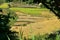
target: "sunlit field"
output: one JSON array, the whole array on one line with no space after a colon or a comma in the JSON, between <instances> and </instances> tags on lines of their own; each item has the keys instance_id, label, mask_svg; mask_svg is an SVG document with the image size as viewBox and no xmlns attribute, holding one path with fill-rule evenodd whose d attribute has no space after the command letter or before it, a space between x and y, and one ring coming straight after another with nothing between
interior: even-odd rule
<instances>
[{"instance_id":1,"label":"sunlit field","mask_svg":"<svg viewBox=\"0 0 60 40\"><path fill-rule=\"evenodd\" d=\"M48 9L44 8L38 9L40 8L10 8L15 11L20 12L27 14L28 14L35 16L33 15L38 16L42 13L40 12L46 11L50 11Z\"/></svg>"},{"instance_id":2,"label":"sunlit field","mask_svg":"<svg viewBox=\"0 0 60 40\"><path fill-rule=\"evenodd\" d=\"M49 10L45 8L37 9L39 8L10 8L13 10L17 12L19 16L19 13L26 14L27 15L27 14L31 16L22 16L21 14L22 17L20 18L25 18L26 19L27 18L28 19L30 17L34 17L32 16L37 17L37 19L35 18L36 19L32 18L32 20L36 20L35 23L27 24L26 25L28 26L22 26L22 28L23 36L28 37L32 35L32 36L35 35L41 34L42 35L49 34L54 32L58 30L59 30L60 26L59 28L60 24L59 26L60 22L54 14ZM19 28L18 29L14 28L12 28L19 32L20 31ZM19 22L16 23L19 24ZM20 28L21 30L21 25ZM19 26L15 26L17 27ZM42 18L39 18L40 17ZM23 21L24 21L24 20L23 19ZM27 21L28 21L29 20L27 20Z\"/></svg>"},{"instance_id":3,"label":"sunlit field","mask_svg":"<svg viewBox=\"0 0 60 40\"><path fill-rule=\"evenodd\" d=\"M59 30L60 30L60 20L56 19L58 18L53 14L54 13L49 10L50 9L44 8L23 8L13 7L9 8L7 4L9 3L7 3L2 5L1 4L0 8L8 8L13 11L18 15L18 20L17 18L18 22L17 20L16 22L12 27L10 30L18 32L19 37L20 35L20 40L23 40L24 38L28 38L26 39L31 38L28 40L32 39L31 40L45 40L45 37L48 38L49 35L51 34L56 35L56 40L58 40L60 37L59 35L58 37L57 33L55 34L53 33L55 32ZM49 40L51 40L50 38ZM47 34L47 37L46 36ZM40 38L41 38L42 39L40 39ZM49 39L47 39L47 40L48 40ZM52 38L52 40L53 40L53 39Z\"/></svg>"},{"instance_id":4,"label":"sunlit field","mask_svg":"<svg viewBox=\"0 0 60 40\"><path fill-rule=\"evenodd\" d=\"M0 8L8 8L8 3L2 3L4 4L0 5Z\"/></svg>"}]
</instances>

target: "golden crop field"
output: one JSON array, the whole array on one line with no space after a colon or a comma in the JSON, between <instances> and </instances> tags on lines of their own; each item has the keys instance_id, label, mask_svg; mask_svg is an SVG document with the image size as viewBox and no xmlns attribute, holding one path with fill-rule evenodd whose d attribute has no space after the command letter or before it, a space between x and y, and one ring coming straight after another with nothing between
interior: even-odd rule
<instances>
[{"instance_id":1,"label":"golden crop field","mask_svg":"<svg viewBox=\"0 0 60 40\"><path fill-rule=\"evenodd\" d=\"M22 16L19 16L22 20L22 17L24 19L23 21L24 21L24 20L26 21L27 21L31 20L29 21L33 20L35 22L33 23L28 24L27 22L26 22L17 22L17 24L25 24L27 26L12 26L14 27L10 30L14 30L18 32L22 31L24 36L28 37L26 36L28 36L42 34L40 35L48 34L52 33L60 29L60 22L55 15L51 12L47 10L45 11L46 10L42 10L42 13L40 10L40 16L34 16L30 14L27 14L26 12L26 14L23 12L24 13L20 12L16 12L18 16L19 14ZM26 20L25 19L29 19L30 20ZM29 10L30 10L30 9L29 8ZM23 9L23 11L24 11L24 10Z\"/></svg>"}]
</instances>

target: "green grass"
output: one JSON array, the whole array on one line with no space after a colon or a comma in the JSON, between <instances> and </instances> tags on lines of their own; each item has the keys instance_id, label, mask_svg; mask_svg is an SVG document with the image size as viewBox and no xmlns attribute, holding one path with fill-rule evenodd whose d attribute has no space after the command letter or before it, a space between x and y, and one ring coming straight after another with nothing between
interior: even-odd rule
<instances>
[{"instance_id":1,"label":"green grass","mask_svg":"<svg viewBox=\"0 0 60 40\"><path fill-rule=\"evenodd\" d=\"M20 12L28 14L35 16L40 16L41 12L46 11L50 11L48 9L44 8L16 8L12 7L14 8L10 8L11 10ZM4 4L0 5L0 8L8 8L8 3L2 3Z\"/></svg>"},{"instance_id":2,"label":"green grass","mask_svg":"<svg viewBox=\"0 0 60 40\"><path fill-rule=\"evenodd\" d=\"M9 8L12 10L24 13L29 14L35 16L39 16L40 15L42 11L48 11L48 9L44 8L39 8L41 9L37 8Z\"/></svg>"},{"instance_id":3,"label":"green grass","mask_svg":"<svg viewBox=\"0 0 60 40\"><path fill-rule=\"evenodd\" d=\"M8 8L8 3L4 3L0 5L0 8Z\"/></svg>"}]
</instances>

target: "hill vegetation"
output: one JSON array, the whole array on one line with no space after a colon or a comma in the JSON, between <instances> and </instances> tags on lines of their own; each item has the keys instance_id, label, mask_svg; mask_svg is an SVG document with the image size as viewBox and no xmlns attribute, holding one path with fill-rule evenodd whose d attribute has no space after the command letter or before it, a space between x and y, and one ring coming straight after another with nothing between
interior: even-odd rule
<instances>
[{"instance_id":1,"label":"hill vegetation","mask_svg":"<svg viewBox=\"0 0 60 40\"><path fill-rule=\"evenodd\" d=\"M60 0L0 0L0 33L1 37L0 35L0 40L60 40L60 26L59 28L60 24L60 19L59 21L60 17ZM17 16L18 14L18 18Z\"/></svg>"}]
</instances>

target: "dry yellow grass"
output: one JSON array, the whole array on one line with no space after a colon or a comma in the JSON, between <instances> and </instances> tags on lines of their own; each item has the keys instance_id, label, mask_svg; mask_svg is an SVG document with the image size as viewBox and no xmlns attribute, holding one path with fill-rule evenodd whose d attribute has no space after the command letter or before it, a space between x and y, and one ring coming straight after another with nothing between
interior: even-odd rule
<instances>
[{"instance_id":1,"label":"dry yellow grass","mask_svg":"<svg viewBox=\"0 0 60 40\"><path fill-rule=\"evenodd\" d=\"M30 30L33 34L43 34L50 33L59 29L60 29L60 22L57 20L46 20L48 21L34 23L34 24L27 25L26 27L22 27L22 29L24 33L24 35L28 35L26 34L30 35L30 33L31 35ZM31 31L31 30L32 30L33 31Z\"/></svg>"},{"instance_id":2,"label":"dry yellow grass","mask_svg":"<svg viewBox=\"0 0 60 40\"><path fill-rule=\"evenodd\" d=\"M37 34L41 34L42 35L48 33L49 34L55 31L60 29L60 21L58 19L54 19L52 20L47 20L42 22L38 22L30 24L24 27L22 26L18 27L14 27L16 28L12 29L18 32L21 30L21 27L22 27L22 31L24 36L30 36L32 34L36 35Z\"/></svg>"},{"instance_id":3,"label":"dry yellow grass","mask_svg":"<svg viewBox=\"0 0 60 40\"><path fill-rule=\"evenodd\" d=\"M39 18L37 22L29 24L30 25L24 26L15 26L17 27L13 26L12 30L14 30L18 32L20 32L21 29L23 33L23 35L27 37L27 36L40 34L42 35L48 33L49 34L54 32L55 31L60 29L60 22L57 18L57 17L53 15L55 14L48 14L51 12L47 12L44 11L44 12L43 11L41 15L46 17L41 19L40 20ZM52 17L47 17L50 16ZM45 12L45 15L44 13Z\"/></svg>"}]
</instances>

